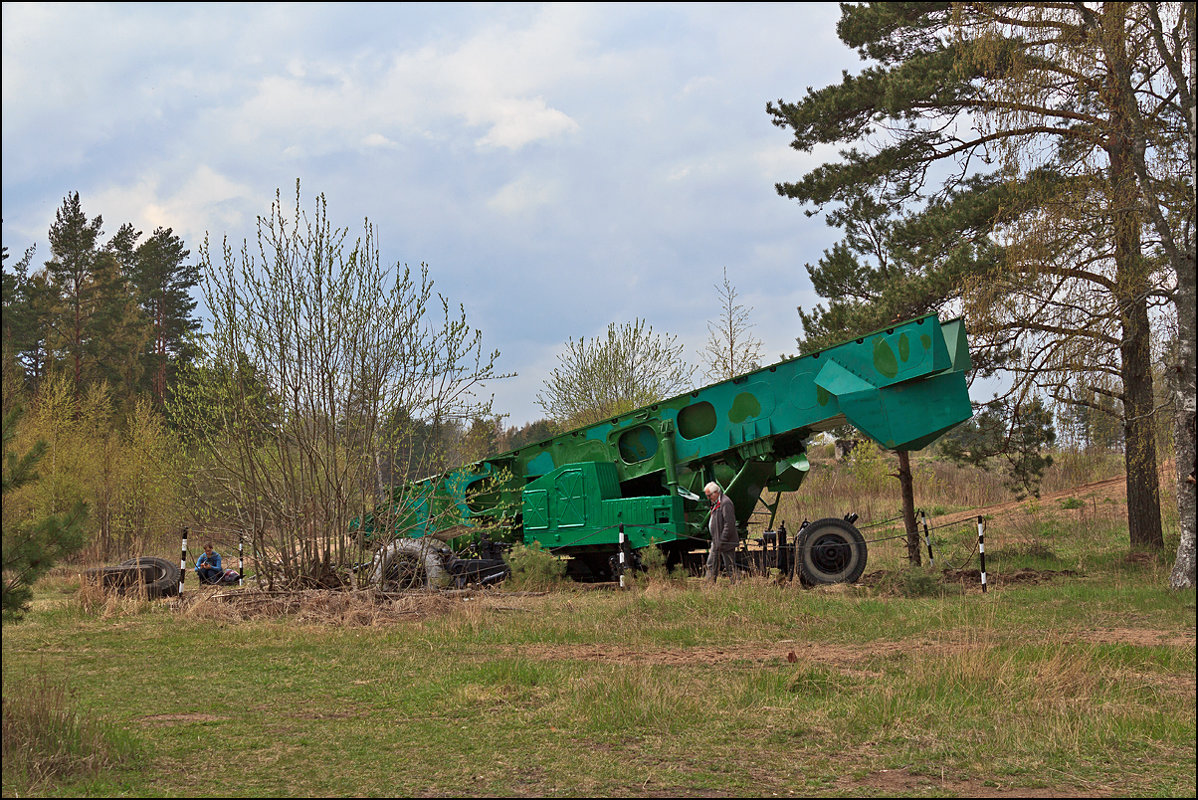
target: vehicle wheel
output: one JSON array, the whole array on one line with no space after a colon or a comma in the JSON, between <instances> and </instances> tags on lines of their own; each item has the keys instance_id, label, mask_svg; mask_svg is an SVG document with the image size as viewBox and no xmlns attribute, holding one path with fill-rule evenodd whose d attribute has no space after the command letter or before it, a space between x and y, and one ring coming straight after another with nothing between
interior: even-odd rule
<instances>
[{"instance_id":1,"label":"vehicle wheel","mask_svg":"<svg viewBox=\"0 0 1198 800\"><path fill-rule=\"evenodd\" d=\"M120 567L138 567L146 570L145 588L147 596L151 598L157 598L177 595L179 590L180 567L165 559L154 557L139 557L121 562Z\"/></svg>"},{"instance_id":2,"label":"vehicle wheel","mask_svg":"<svg viewBox=\"0 0 1198 800\"><path fill-rule=\"evenodd\" d=\"M805 585L825 585L857 581L864 571L867 560L867 547L861 533L850 523L842 519L826 518L811 523L800 533L796 545L800 578Z\"/></svg>"},{"instance_id":3,"label":"vehicle wheel","mask_svg":"<svg viewBox=\"0 0 1198 800\"><path fill-rule=\"evenodd\" d=\"M445 556L448 550L441 543L429 537L418 539L403 539L395 541L378 552L375 557L370 574L370 582L380 588L401 590L413 588L431 587L438 588L449 583L449 576L445 566Z\"/></svg>"}]
</instances>

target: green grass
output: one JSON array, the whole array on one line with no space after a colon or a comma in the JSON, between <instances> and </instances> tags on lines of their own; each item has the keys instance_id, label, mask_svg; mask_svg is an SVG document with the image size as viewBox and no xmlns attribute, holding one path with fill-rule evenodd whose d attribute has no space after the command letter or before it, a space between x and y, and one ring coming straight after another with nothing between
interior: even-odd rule
<instances>
[{"instance_id":1,"label":"green grass","mask_svg":"<svg viewBox=\"0 0 1198 800\"><path fill-rule=\"evenodd\" d=\"M549 795L836 795L946 796L1037 788L1064 794L1194 795L1195 788L1195 595L1166 590L1167 563L1126 557L1126 530L1058 523L1035 529L1043 548L1028 548L1026 537L996 537L986 551L994 588L906 596L882 586L803 590L762 580L711 590L692 582L644 581L626 592L566 588L543 596L492 595L431 603L427 613L353 628L299 620L295 617L238 620L208 600L181 612L174 603L102 602L78 595L62 577L43 583L27 621L3 626L4 702L27 693L40 674L63 676L74 711L120 741L123 754L93 772L34 783L5 766L4 795L104 796ZM1033 584L1002 584L1002 576L1020 568L1078 573Z\"/></svg>"}]
</instances>

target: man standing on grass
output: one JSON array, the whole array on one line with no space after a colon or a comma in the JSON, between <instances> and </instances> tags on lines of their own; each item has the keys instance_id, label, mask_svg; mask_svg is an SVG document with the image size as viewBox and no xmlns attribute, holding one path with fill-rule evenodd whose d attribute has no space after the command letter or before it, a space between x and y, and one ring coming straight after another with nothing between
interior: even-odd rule
<instances>
[{"instance_id":1,"label":"man standing on grass","mask_svg":"<svg viewBox=\"0 0 1198 800\"><path fill-rule=\"evenodd\" d=\"M712 586L716 583L721 565L732 583L736 582L736 572L734 558L735 549L739 539L736 528L735 512L732 501L714 481L705 486L704 491L708 499L712 503L709 524L711 543L707 564L707 580Z\"/></svg>"},{"instance_id":2,"label":"man standing on grass","mask_svg":"<svg viewBox=\"0 0 1198 800\"><path fill-rule=\"evenodd\" d=\"M214 584L219 582L223 575L221 557L219 553L214 551L212 545L209 543L204 545L204 551L197 560L195 570L202 584Z\"/></svg>"}]
</instances>

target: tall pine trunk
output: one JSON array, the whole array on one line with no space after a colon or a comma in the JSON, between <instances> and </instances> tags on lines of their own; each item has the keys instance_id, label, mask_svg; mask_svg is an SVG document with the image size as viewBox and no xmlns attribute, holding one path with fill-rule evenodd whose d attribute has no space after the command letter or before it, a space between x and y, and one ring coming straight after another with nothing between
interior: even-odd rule
<instances>
[{"instance_id":1,"label":"tall pine trunk","mask_svg":"<svg viewBox=\"0 0 1198 800\"><path fill-rule=\"evenodd\" d=\"M1141 251L1141 230L1140 197L1133 163L1134 129L1128 110L1132 98L1126 97L1127 83L1122 77L1130 69L1125 50L1124 18L1120 13L1104 13L1103 22L1111 39L1111 59L1108 89L1114 99L1111 103L1111 134L1107 146L1109 161L1109 185L1113 230L1114 259L1116 272L1114 293L1122 328L1120 345L1129 536L1132 548L1163 549L1155 436L1153 383L1150 367L1152 362L1151 333L1147 309L1149 286L1148 267Z\"/></svg>"}]
</instances>

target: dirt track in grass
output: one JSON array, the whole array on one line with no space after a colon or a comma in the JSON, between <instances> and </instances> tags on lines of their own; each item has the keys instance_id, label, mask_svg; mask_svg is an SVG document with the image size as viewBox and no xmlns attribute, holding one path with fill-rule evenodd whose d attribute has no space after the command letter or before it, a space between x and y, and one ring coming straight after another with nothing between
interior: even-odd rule
<instances>
[{"instance_id":1,"label":"dirt track in grass","mask_svg":"<svg viewBox=\"0 0 1198 800\"><path fill-rule=\"evenodd\" d=\"M859 666L868 661L893 655L923 652L958 652L998 645L964 639L950 640L917 639L873 642L861 645L833 644L784 640L767 644L755 643L740 645L661 648L647 648L604 644L572 645L528 644L504 648L507 655L542 661L584 661L598 663L680 666L743 662L760 665L803 662L808 664L860 671ZM1194 632L1179 634L1173 631L1115 628L1079 631L1067 637L1086 643L1147 646L1192 647L1196 644ZM479 657L493 658L497 651L489 649ZM1189 675L1187 686L1194 687L1194 677Z\"/></svg>"}]
</instances>

